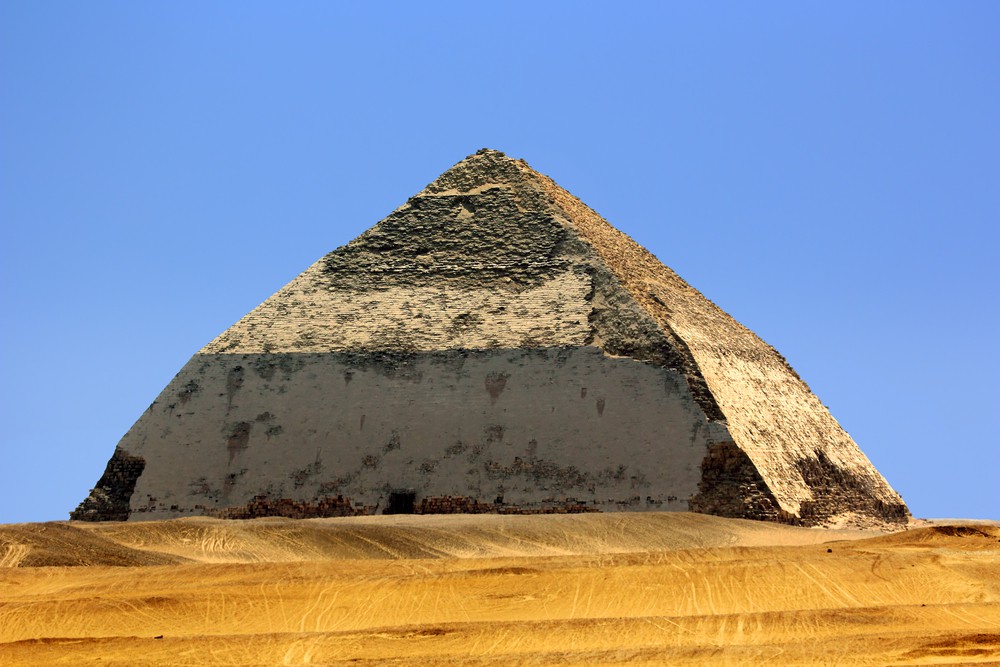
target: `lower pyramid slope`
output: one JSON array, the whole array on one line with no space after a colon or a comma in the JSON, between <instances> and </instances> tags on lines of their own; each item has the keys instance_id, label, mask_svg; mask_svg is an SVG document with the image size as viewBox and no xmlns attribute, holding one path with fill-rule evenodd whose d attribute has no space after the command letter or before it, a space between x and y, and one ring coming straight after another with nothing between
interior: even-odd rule
<instances>
[{"instance_id":1,"label":"lower pyramid slope","mask_svg":"<svg viewBox=\"0 0 1000 667\"><path fill-rule=\"evenodd\" d=\"M360 237L324 257L193 356L120 442L102 479L70 517L88 520L156 519L201 514L229 517L458 512L526 513L637 510L681 510L794 523L876 525L905 522L909 515L901 499L779 354L554 182L504 154L485 149L461 162Z\"/></svg>"}]
</instances>

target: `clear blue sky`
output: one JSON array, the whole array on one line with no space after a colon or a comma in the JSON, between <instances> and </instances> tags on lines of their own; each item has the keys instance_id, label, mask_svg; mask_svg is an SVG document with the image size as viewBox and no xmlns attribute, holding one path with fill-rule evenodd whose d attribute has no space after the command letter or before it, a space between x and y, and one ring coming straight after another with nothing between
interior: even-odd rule
<instances>
[{"instance_id":1,"label":"clear blue sky","mask_svg":"<svg viewBox=\"0 0 1000 667\"><path fill-rule=\"evenodd\" d=\"M193 353L324 253L353 239L462 157L486 145L506 152L556 179L785 355L919 517L1000 517L998 290L1000 286L1000 2L636 2L352 3L316 2L62 2L7 0L0 4L0 364L0 522L63 519L95 483L119 439Z\"/></svg>"}]
</instances>

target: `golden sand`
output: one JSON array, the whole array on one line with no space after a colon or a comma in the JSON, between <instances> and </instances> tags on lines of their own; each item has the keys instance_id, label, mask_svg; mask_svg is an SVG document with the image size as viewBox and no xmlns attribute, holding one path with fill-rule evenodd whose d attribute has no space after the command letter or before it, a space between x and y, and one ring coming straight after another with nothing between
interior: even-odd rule
<instances>
[{"instance_id":1,"label":"golden sand","mask_svg":"<svg viewBox=\"0 0 1000 667\"><path fill-rule=\"evenodd\" d=\"M1000 662L1000 528L995 523L926 525L895 534L798 528L691 514L643 514L550 516L420 516L311 520L226 521L202 519L122 524L27 524L0 526L0 665L334 665L847 664L960 664Z\"/></svg>"}]
</instances>

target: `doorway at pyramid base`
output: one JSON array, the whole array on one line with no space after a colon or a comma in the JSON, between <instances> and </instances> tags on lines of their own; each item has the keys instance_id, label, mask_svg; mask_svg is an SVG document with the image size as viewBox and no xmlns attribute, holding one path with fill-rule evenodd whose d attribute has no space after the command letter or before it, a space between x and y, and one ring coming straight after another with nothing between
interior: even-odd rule
<instances>
[{"instance_id":1,"label":"doorway at pyramid base","mask_svg":"<svg viewBox=\"0 0 1000 667\"><path fill-rule=\"evenodd\" d=\"M708 419L679 371L608 354L595 347L527 349L255 354L199 354L191 359L121 441L97 487L70 517L82 520L147 520L203 515L231 518L282 516L297 518L404 513L494 513L517 514L616 511L696 510L731 516L800 522L778 508L755 468L733 443L724 423Z\"/></svg>"}]
</instances>

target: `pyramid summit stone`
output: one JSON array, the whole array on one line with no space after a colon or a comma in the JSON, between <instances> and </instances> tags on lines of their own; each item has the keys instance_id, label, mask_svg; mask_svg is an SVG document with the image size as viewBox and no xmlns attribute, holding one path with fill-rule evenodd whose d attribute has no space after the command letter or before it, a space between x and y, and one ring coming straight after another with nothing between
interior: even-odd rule
<instances>
[{"instance_id":1,"label":"pyramid summit stone","mask_svg":"<svg viewBox=\"0 0 1000 667\"><path fill-rule=\"evenodd\" d=\"M908 520L906 505L780 354L694 289L638 244L525 162L486 148L463 160L358 238L326 255L194 355L119 443L99 483L70 517L87 520L155 519L202 514L229 517L280 515L297 517L410 512L541 512L677 510L814 525L885 525Z\"/></svg>"}]
</instances>

